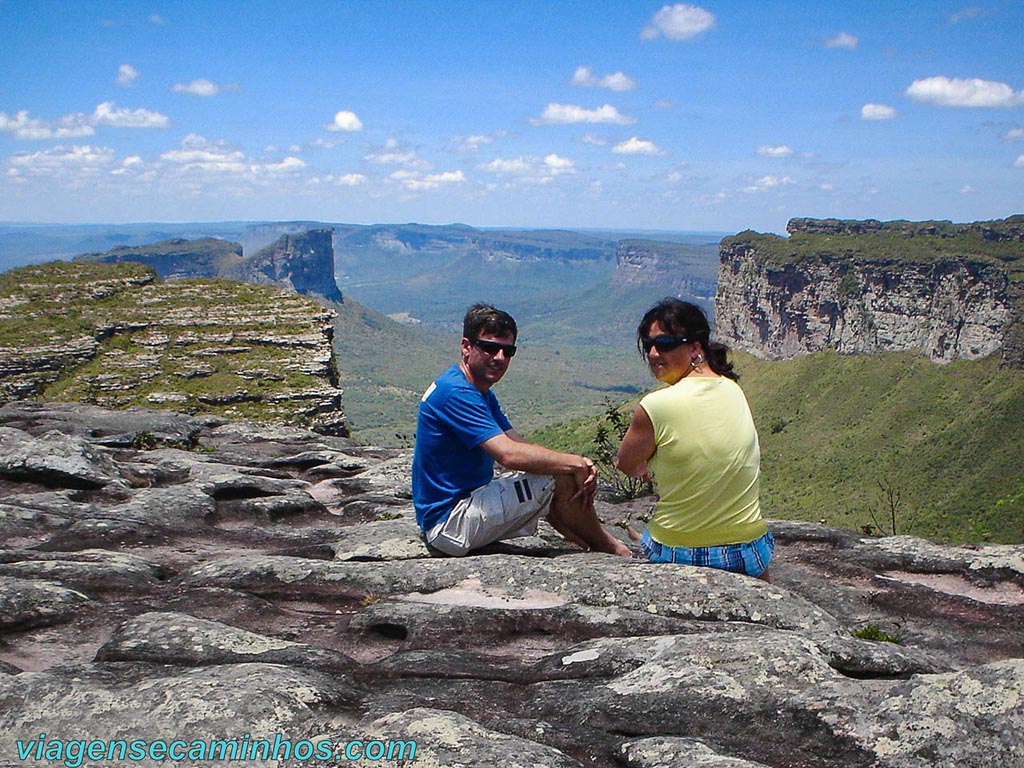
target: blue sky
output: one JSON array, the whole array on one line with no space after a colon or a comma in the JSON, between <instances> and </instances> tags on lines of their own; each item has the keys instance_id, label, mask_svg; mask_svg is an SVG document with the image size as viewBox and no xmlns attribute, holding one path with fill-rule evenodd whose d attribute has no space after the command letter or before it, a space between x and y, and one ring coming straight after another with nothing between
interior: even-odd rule
<instances>
[{"instance_id":1,"label":"blue sky","mask_svg":"<svg viewBox=\"0 0 1024 768\"><path fill-rule=\"evenodd\" d=\"M1024 2L985 2L703 2L695 4L537 0L186 2L0 0L0 222L85 222L260 220L453 223L494 226L782 232L792 216L979 221L1024 211Z\"/></svg>"}]
</instances>

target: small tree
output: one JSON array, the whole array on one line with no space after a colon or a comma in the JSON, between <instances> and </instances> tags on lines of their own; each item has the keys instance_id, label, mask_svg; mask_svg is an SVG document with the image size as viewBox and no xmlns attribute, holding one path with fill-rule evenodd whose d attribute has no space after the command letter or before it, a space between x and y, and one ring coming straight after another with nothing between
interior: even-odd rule
<instances>
[{"instance_id":1,"label":"small tree","mask_svg":"<svg viewBox=\"0 0 1024 768\"><path fill-rule=\"evenodd\" d=\"M883 481L878 481L879 490L878 500L883 516L888 516L890 524L888 533L894 536L898 535L897 520L900 512L901 498L901 491L893 485L891 481L887 479ZM876 529L884 533L886 532L885 526L879 523L873 510L869 508L869 513Z\"/></svg>"},{"instance_id":2,"label":"small tree","mask_svg":"<svg viewBox=\"0 0 1024 768\"><path fill-rule=\"evenodd\" d=\"M599 477L610 490L612 496L617 499L630 500L654 492L650 482L641 477L629 477L619 471L616 464L618 449L629 426L629 419L621 412L620 407L605 398L605 410L598 424L593 442L595 447L594 458Z\"/></svg>"}]
</instances>

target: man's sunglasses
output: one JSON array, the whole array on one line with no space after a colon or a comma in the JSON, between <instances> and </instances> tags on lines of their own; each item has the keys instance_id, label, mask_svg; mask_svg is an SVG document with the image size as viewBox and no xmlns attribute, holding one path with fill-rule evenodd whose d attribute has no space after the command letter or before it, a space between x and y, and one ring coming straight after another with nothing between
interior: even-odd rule
<instances>
[{"instance_id":1,"label":"man's sunglasses","mask_svg":"<svg viewBox=\"0 0 1024 768\"><path fill-rule=\"evenodd\" d=\"M660 335L655 337L642 337L641 343L644 354L648 354L653 347L660 353L664 353L672 350L690 341L687 337L681 336Z\"/></svg>"},{"instance_id":2,"label":"man's sunglasses","mask_svg":"<svg viewBox=\"0 0 1024 768\"><path fill-rule=\"evenodd\" d=\"M515 355L517 348L515 344L503 344L498 342L476 339L471 339L469 343L493 358L499 351L504 352L506 358L510 358Z\"/></svg>"}]
</instances>

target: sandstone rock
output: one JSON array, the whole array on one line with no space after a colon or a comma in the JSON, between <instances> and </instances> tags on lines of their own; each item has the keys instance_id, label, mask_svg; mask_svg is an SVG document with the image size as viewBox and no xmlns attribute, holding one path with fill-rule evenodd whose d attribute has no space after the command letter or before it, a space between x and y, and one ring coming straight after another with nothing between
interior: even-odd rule
<instances>
[{"instance_id":1,"label":"sandstone rock","mask_svg":"<svg viewBox=\"0 0 1024 768\"><path fill-rule=\"evenodd\" d=\"M403 748L416 765L683 766L810 768L1024 765L1024 598L1020 546L948 546L909 537L873 538L819 525L770 520L778 542L771 584L731 574L579 552L543 525L536 536L503 543L461 560L438 557L421 542L409 498L408 455L302 429L139 410L114 413L86 406L9 404L0 408L0 434L25 457L60 455L108 481L86 485L73 474L34 476L16 472L0 477L0 724L0 765L21 765L16 743L51 738L235 740L236 745L280 737L292 744ZM600 514L615 535L632 510L600 501ZM246 762L276 768L317 763L283 753ZM852 631L875 628L901 643L859 640ZM385 764L365 753L351 765ZM231 763L194 757L178 765ZM176 764L112 759L98 764Z\"/></svg>"},{"instance_id":2,"label":"sandstone rock","mask_svg":"<svg viewBox=\"0 0 1024 768\"><path fill-rule=\"evenodd\" d=\"M111 457L100 453L83 440L58 433L51 433L40 438L34 438L20 430L0 426L0 477L68 488L100 488L118 479L117 469Z\"/></svg>"},{"instance_id":3,"label":"sandstone rock","mask_svg":"<svg viewBox=\"0 0 1024 768\"><path fill-rule=\"evenodd\" d=\"M0 281L0 336L18 338L19 346L0 356L0 402L37 397L58 401L85 402L109 408L168 405L184 410L275 422L292 422L340 436L347 435L334 355L332 319L336 313L315 300L277 288L220 280L159 281L150 269L136 263L57 262L11 270ZM341 299L329 269L327 291L336 301ZM294 256L306 270L304 251ZM258 272L261 283L275 283ZM289 280L282 280L290 290L298 287ZM266 370L267 374L254 377L255 370ZM314 285L308 281L301 284L312 291Z\"/></svg>"},{"instance_id":4,"label":"sandstone rock","mask_svg":"<svg viewBox=\"0 0 1024 768\"><path fill-rule=\"evenodd\" d=\"M1024 313L1021 284L1008 262L983 253L984 248L947 251L940 246L943 238L979 231L976 225L927 226L908 222L853 222L793 220L791 244L777 237L744 233L722 241L715 311L716 332L733 347L770 359L785 359L830 347L843 354L870 354L889 351L915 351L937 362L980 358L1001 351L1005 360L1018 366L1016 330ZM922 257L921 238L933 238L936 252ZM828 237L816 245L803 247L800 236ZM917 249L904 256L899 253L901 237ZM870 238L884 236L874 252ZM1007 223L989 222L1011 230L1015 228Z\"/></svg>"},{"instance_id":5,"label":"sandstone rock","mask_svg":"<svg viewBox=\"0 0 1024 768\"><path fill-rule=\"evenodd\" d=\"M89 601L88 597L79 592L42 579L25 579L0 574L0 630L17 629L56 622Z\"/></svg>"}]
</instances>

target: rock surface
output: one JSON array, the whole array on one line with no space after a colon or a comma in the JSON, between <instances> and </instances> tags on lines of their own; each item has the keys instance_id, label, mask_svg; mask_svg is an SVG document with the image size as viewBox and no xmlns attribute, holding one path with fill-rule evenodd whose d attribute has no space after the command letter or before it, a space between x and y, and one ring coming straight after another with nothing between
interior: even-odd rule
<instances>
[{"instance_id":1,"label":"rock surface","mask_svg":"<svg viewBox=\"0 0 1024 768\"><path fill-rule=\"evenodd\" d=\"M657 565L574 550L548 529L464 559L434 558L419 539L410 502L407 454L301 430L142 410L112 412L75 405L9 403L0 413L0 766L34 764L42 754L61 764L52 739L184 741L193 751L187 759L85 759L83 765L231 765L226 753L204 753L211 739L249 751L246 765L611 766L835 767L1024 766L1024 546L945 546L912 538L873 538L813 524L771 521L779 545L770 583L710 570ZM619 506L601 501L598 509L612 533L647 512L649 500ZM850 631L874 628L899 637L900 644L857 639ZM345 750L362 760L313 760Z\"/></svg>"}]
</instances>

